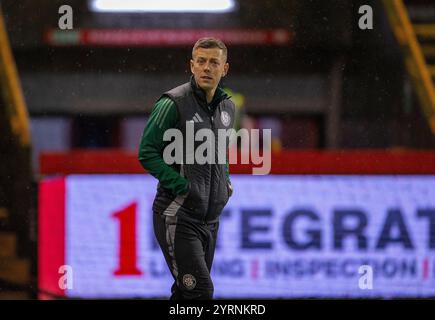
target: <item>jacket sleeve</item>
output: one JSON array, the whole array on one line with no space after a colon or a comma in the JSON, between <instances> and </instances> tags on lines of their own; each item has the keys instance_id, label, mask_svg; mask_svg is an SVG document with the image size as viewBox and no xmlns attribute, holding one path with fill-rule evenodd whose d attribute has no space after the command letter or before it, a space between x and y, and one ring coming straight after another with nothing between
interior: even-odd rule
<instances>
[{"instance_id":1,"label":"jacket sleeve","mask_svg":"<svg viewBox=\"0 0 435 320\"><path fill-rule=\"evenodd\" d=\"M188 193L189 189L189 184L186 178L182 177L178 172L164 162L163 156L163 150L167 143L163 139L164 132L168 129L175 127L178 120L178 112L175 104L169 97L163 97L156 102L141 138L138 155L138 158L143 168L149 172L153 176L159 180L161 186L170 190L176 195Z\"/></svg>"}]
</instances>

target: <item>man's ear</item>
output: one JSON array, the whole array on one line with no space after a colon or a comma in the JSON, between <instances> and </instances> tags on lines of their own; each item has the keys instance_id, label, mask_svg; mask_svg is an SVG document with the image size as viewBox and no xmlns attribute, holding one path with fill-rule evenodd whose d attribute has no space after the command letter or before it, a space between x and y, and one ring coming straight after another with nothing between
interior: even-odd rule
<instances>
[{"instance_id":1,"label":"man's ear","mask_svg":"<svg viewBox=\"0 0 435 320\"><path fill-rule=\"evenodd\" d=\"M194 62L191 58L190 63L190 65L191 73L194 74L193 70L194 64Z\"/></svg>"},{"instance_id":2,"label":"man's ear","mask_svg":"<svg viewBox=\"0 0 435 320\"><path fill-rule=\"evenodd\" d=\"M224 67L224 71L222 75L222 77L225 77L227 75L229 68L229 63L225 63Z\"/></svg>"}]
</instances>

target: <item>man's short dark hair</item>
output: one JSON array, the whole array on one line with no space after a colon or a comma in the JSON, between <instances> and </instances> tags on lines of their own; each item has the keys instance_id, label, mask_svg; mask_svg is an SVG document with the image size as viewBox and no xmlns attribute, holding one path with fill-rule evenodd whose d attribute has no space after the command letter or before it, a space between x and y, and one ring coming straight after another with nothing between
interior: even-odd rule
<instances>
[{"instance_id":1,"label":"man's short dark hair","mask_svg":"<svg viewBox=\"0 0 435 320\"><path fill-rule=\"evenodd\" d=\"M218 48L222 50L224 58L224 61L228 60L227 59L227 53L228 51L226 45L220 40L216 38L209 37L205 37L198 40L195 44L192 51L192 59L193 57L194 51L199 48L205 48L203 49L214 48Z\"/></svg>"}]
</instances>

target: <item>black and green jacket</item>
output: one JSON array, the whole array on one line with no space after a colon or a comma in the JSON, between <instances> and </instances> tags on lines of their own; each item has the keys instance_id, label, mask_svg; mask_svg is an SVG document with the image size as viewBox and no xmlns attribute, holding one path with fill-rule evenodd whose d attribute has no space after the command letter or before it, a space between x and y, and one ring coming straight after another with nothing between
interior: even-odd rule
<instances>
[{"instance_id":1,"label":"black and green jacket","mask_svg":"<svg viewBox=\"0 0 435 320\"><path fill-rule=\"evenodd\" d=\"M205 128L213 130L217 138L217 129L229 129L233 127L235 107L229 96L218 86L211 103L207 104L205 92L198 87L192 76L191 81L164 93L156 103L143 133L140 144L138 157L141 164L148 172L159 180L156 196L153 205L154 212L166 215L172 215L201 222L216 222L229 197L229 192L228 188L230 183L228 165L228 159L226 164L199 164L195 162L191 164L166 164L163 158L163 150L170 142L162 140L166 130L173 128L179 129L186 139L186 122L195 119L194 128L195 133L200 129ZM215 155L217 160L217 140L216 138ZM198 145L203 141L195 141L195 150ZM186 143L182 152L186 155Z\"/></svg>"}]
</instances>

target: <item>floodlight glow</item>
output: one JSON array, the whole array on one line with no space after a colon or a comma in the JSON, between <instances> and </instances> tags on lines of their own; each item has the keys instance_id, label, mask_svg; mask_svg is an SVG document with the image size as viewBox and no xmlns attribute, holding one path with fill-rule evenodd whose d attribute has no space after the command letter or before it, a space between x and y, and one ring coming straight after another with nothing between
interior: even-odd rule
<instances>
[{"instance_id":1,"label":"floodlight glow","mask_svg":"<svg viewBox=\"0 0 435 320\"><path fill-rule=\"evenodd\" d=\"M160 0L156 1L142 0L90 0L89 5L91 10L97 12L117 12L121 13L126 12L199 12L222 13L233 11L235 7L235 0L182 0L184 1L176 0Z\"/></svg>"}]
</instances>

